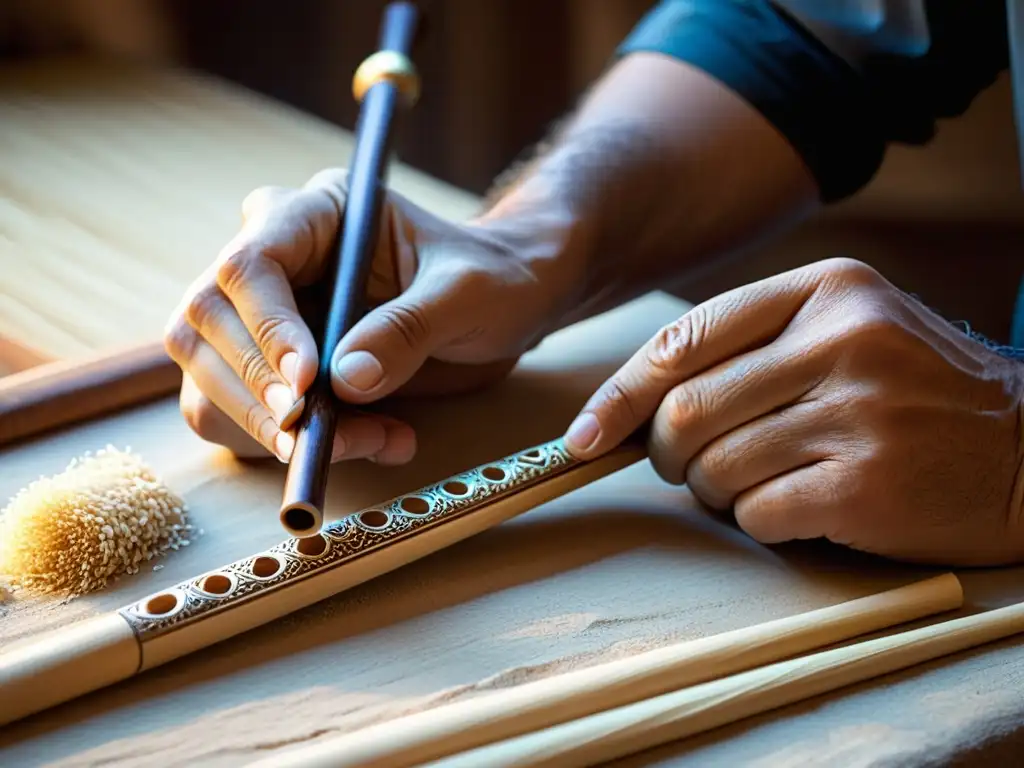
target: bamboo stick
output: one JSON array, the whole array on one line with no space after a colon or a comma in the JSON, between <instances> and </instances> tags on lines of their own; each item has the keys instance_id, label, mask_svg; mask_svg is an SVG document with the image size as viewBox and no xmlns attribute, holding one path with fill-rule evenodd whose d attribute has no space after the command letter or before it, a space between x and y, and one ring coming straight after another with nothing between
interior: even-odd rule
<instances>
[{"instance_id":1,"label":"bamboo stick","mask_svg":"<svg viewBox=\"0 0 1024 768\"><path fill-rule=\"evenodd\" d=\"M526 766L555 766L563 768L590 766L634 754L870 679L1024 632L1024 603L990 611L763 667L603 712L430 763L430 768L476 768Z\"/></svg>"},{"instance_id":2,"label":"bamboo stick","mask_svg":"<svg viewBox=\"0 0 1024 768\"><path fill-rule=\"evenodd\" d=\"M960 582L953 574L946 574L899 588L773 621L659 649L628 658L572 672L375 725L304 749L273 756L255 766L304 766L308 768L366 766L393 768L417 765L665 693L720 678L870 632L961 607L963 598ZM526 741L523 754L533 757L532 742Z\"/></svg>"}]
</instances>

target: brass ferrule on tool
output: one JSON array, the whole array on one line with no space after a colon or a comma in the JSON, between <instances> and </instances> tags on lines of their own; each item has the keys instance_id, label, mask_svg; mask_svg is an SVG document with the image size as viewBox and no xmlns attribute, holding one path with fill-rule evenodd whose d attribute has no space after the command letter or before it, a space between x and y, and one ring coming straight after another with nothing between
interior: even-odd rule
<instances>
[{"instance_id":1,"label":"brass ferrule on tool","mask_svg":"<svg viewBox=\"0 0 1024 768\"><path fill-rule=\"evenodd\" d=\"M365 95L371 87L382 81L388 81L394 84L405 103L405 108L411 108L418 100L420 93L420 80L414 64L406 54L391 50L379 50L365 59L355 73L352 84L353 95L356 101L361 103Z\"/></svg>"}]
</instances>

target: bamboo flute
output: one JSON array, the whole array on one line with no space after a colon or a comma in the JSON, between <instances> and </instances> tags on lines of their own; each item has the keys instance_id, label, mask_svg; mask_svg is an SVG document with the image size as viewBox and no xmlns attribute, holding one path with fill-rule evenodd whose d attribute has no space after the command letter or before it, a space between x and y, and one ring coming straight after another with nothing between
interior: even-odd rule
<instances>
[{"instance_id":1,"label":"bamboo flute","mask_svg":"<svg viewBox=\"0 0 1024 768\"><path fill-rule=\"evenodd\" d=\"M572 457L559 439L486 464L330 523L315 536L289 539L265 551L185 581L116 610L24 642L0 653L0 726L125 679L284 616L451 545L646 458L646 446L640 433L603 456L586 462Z\"/></svg>"},{"instance_id":2,"label":"bamboo flute","mask_svg":"<svg viewBox=\"0 0 1024 768\"><path fill-rule=\"evenodd\" d=\"M780 619L642 653L638 655L566 673L373 725L302 749L278 754L258 766L321 768L351 768L362 765L377 768L403 768L453 756L469 750L474 759L460 760L459 765L505 765L504 756L520 752L487 747L526 734L591 716L681 688L710 682L848 639L962 606L963 596L959 580L950 573L895 589ZM477 753L496 760L475 762Z\"/></svg>"}]
</instances>

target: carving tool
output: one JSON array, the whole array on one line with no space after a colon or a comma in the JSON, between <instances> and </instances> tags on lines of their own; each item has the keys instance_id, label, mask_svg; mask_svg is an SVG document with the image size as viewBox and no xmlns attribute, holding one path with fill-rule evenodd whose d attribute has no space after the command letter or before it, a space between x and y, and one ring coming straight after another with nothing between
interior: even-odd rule
<instances>
[{"instance_id":1,"label":"carving tool","mask_svg":"<svg viewBox=\"0 0 1024 768\"><path fill-rule=\"evenodd\" d=\"M305 406L297 424L295 445L287 473L280 512L281 523L292 536L315 536L322 526L325 497L339 403L330 386L331 356L340 341L365 312L365 290L377 243L386 172L396 112L413 107L419 96L419 76L410 58L420 12L412 2L393 2L385 8L378 51L362 62L353 78L353 95L360 104L353 155L349 168L347 201L336 245L337 254L329 279L330 303L319 347L319 365L316 378L306 396Z\"/></svg>"}]
</instances>

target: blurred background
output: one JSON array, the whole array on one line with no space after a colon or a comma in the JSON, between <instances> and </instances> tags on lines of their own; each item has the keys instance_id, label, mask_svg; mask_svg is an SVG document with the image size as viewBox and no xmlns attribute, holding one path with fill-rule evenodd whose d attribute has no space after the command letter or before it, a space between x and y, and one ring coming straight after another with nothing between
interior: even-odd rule
<instances>
[{"instance_id":1,"label":"blurred background","mask_svg":"<svg viewBox=\"0 0 1024 768\"><path fill-rule=\"evenodd\" d=\"M428 3L429 29L415 58L424 82L423 95L399 140L398 151L403 161L470 191L480 194L520 151L541 137L549 123L561 115L603 68L616 44L654 3L649 0L433 0ZM144 0L0 0L2 45L4 56L36 56L83 50L117 55L138 63L177 65L207 71L297 107L351 130L358 112L350 91L351 76L360 61L375 50L384 0Z\"/></svg>"},{"instance_id":2,"label":"blurred background","mask_svg":"<svg viewBox=\"0 0 1024 768\"><path fill-rule=\"evenodd\" d=\"M83 133L65 119L69 103L89 120L107 109L116 110L121 138L106 132L108 161L85 168L64 163L58 177L73 173L123 195L190 180L207 192L190 196L196 232L204 208L212 222L202 238L189 240L190 226L179 223L162 240L180 238L182 258L131 252L140 262L170 260L166 273L185 286L233 232L243 192L260 183L300 182L315 168L346 163L345 144L332 144L329 137L352 129L357 114L349 86L355 66L375 48L383 0L0 0L0 111L1 166L0 191L10 210L31 211L43 225L53 216L35 177ZM965 118L948 123L928 149L895 148L869 190L788 236L678 286L679 294L692 301L780 269L841 253L863 259L952 319L963 319L995 338L1006 339L1021 266L1022 201L1008 85L1003 80L977 100ZM649 0L435 0L429 3L429 32L416 58L424 81L423 97L398 136L400 162L449 186L419 189L425 200L456 193L484 194L492 179L539 139L601 73L618 42L654 3ZM27 280L51 280L65 312L74 292L95 292L97 319L106 312L96 274L115 280L115 267L97 267L72 290L61 276L81 246L68 246L48 273L30 272L16 286L9 270L54 256L53 244L18 230L0 214L6 304L0 304L0 335L55 356L77 354L98 345L151 338L158 330L152 317L128 328L123 314L90 336L79 321L63 321L60 333L36 333L27 319L35 310L16 295ZM141 72L172 71L201 83L216 79L221 96L209 103L196 95L193 111L131 108L94 83L73 63L37 76L48 61L72 62L83 56L113 61L125 83ZM214 131L199 124L238 93L258 96ZM102 217L102 198L80 191L57 195L61 217L83 204ZM246 141L263 114L299 125L292 134L278 122L257 153ZM160 167L160 157L173 158L178 177L144 182L145 170ZM203 153L180 149L200 140L186 131L203 132ZM199 157L230 158L229 172ZM139 304L155 304L153 318L171 308L141 296ZM164 200L149 214L164 220L170 213ZM151 136L144 152L127 138ZM91 151L97 156L103 135L95 133ZM473 197L463 196L457 210L467 210ZM170 87L151 82L146 93ZM76 164L89 155L83 148L74 156ZM301 155L300 142L318 149ZM230 172L233 185L218 186ZM283 117L276 103L293 110Z\"/></svg>"}]
</instances>

